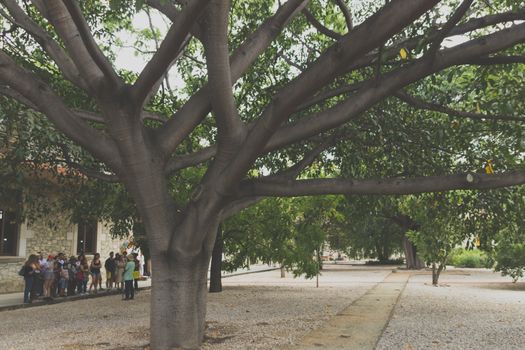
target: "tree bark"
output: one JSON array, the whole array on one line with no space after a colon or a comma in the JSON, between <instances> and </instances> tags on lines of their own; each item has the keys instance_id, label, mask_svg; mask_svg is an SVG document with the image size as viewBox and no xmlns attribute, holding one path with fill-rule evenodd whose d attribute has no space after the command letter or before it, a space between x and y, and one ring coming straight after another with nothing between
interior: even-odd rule
<instances>
[{"instance_id":1,"label":"tree bark","mask_svg":"<svg viewBox=\"0 0 525 350\"><path fill-rule=\"evenodd\" d=\"M207 275L209 263L209 259L204 252L198 256L187 261L181 261L163 256L157 256L153 261L153 268L155 272L152 279L151 314L150 326L151 334L151 348L157 350L192 349L199 349L204 337L207 296Z\"/></svg>"},{"instance_id":2,"label":"tree bark","mask_svg":"<svg viewBox=\"0 0 525 350\"><path fill-rule=\"evenodd\" d=\"M440 274L442 271L444 267L444 264L440 264L439 266L436 266L436 263L432 263L432 284L437 287Z\"/></svg>"},{"instance_id":3,"label":"tree bark","mask_svg":"<svg viewBox=\"0 0 525 350\"><path fill-rule=\"evenodd\" d=\"M222 228L220 225L217 231L217 235L212 253L211 267L210 272L210 281L209 292L213 293L218 292L222 292L222 263L223 245Z\"/></svg>"},{"instance_id":4,"label":"tree bark","mask_svg":"<svg viewBox=\"0 0 525 350\"><path fill-rule=\"evenodd\" d=\"M403 236L402 241L403 246L405 254L406 268L409 269L420 269L424 267L424 265L417 255L417 250L415 246L410 242L406 236Z\"/></svg>"}]
</instances>

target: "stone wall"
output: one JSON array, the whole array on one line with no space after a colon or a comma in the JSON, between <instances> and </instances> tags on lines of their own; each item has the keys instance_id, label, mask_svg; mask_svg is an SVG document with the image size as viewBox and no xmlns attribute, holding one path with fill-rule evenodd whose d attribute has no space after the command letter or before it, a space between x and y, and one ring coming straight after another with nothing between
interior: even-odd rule
<instances>
[{"instance_id":1,"label":"stone wall","mask_svg":"<svg viewBox=\"0 0 525 350\"><path fill-rule=\"evenodd\" d=\"M76 241L75 237L76 225L71 224L67 216L62 213L53 214L53 220L45 219L21 226L21 238L26 238L26 247L25 256L32 254L36 254L41 251L44 255L55 255L60 252L62 252L69 256L76 253L75 249Z\"/></svg>"},{"instance_id":2,"label":"stone wall","mask_svg":"<svg viewBox=\"0 0 525 350\"><path fill-rule=\"evenodd\" d=\"M19 276L18 272L25 261L25 258L13 257L0 257L0 293L5 293L23 291L24 286L24 282L23 277Z\"/></svg>"}]
</instances>

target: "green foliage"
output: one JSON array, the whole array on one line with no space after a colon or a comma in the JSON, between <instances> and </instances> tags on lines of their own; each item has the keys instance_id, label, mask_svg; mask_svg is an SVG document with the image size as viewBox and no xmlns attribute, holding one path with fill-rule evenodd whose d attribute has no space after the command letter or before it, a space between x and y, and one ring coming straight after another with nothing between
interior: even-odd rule
<instances>
[{"instance_id":1,"label":"green foliage","mask_svg":"<svg viewBox=\"0 0 525 350\"><path fill-rule=\"evenodd\" d=\"M496 271L501 271L502 275L506 276L510 276L513 280L515 282L520 278L524 277L525 267L525 243L518 243L502 242L498 247L495 257L497 262L495 268Z\"/></svg>"},{"instance_id":2,"label":"green foliage","mask_svg":"<svg viewBox=\"0 0 525 350\"><path fill-rule=\"evenodd\" d=\"M247 267L252 263L260 261L267 263L278 263L291 270L296 275L305 274L309 279L319 272L319 262L317 256L321 252L327 233L336 226L333 222L337 219L337 212L333 209L338 197L330 196L325 197L311 197L292 199L283 199L273 198L267 199L227 220L223 225L224 252L226 257L223 266L226 271L230 271L243 267Z\"/></svg>"},{"instance_id":3,"label":"green foliage","mask_svg":"<svg viewBox=\"0 0 525 350\"><path fill-rule=\"evenodd\" d=\"M347 197L345 201L340 201L337 210L341 215L340 228L330 233L328 239L331 248L344 251L351 259L376 259L383 263L387 262L393 254L402 253L402 247L401 245L404 229L390 219L395 215L397 198L391 197L387 198L374 196L357 197L359 196Z\"/></svg>"},{"instance_id":4,"label":"green foliage","mask_svg":"<svg viewBox=\"0 0 525 350\"><path fill-rule=\"evenodd\" d=\"M471 268L491 268L490 261L487 254L482 251L478 250L467 250L460 248L455 248L451 254L449 260L449 264L456 267Z\"/></svg>"},{"instance_id":5,"label":"green foliage","mask_svg":"<svg viewBox=\"0 0 525 350\"><path fill-rule=\"evenodd\" d=\"M419 225L418 230L410 230L407 235L411 242L417 247L418 253L427 265L431 265L440 269L444 268L453 249L470 236L470 234L465 223L465 218L462 214L461 208L463 204L460 196L458 192L451 192L450 194L438 193L407 197L402 206L402 210L416 220Z\"/></svg>"}]
</instances>

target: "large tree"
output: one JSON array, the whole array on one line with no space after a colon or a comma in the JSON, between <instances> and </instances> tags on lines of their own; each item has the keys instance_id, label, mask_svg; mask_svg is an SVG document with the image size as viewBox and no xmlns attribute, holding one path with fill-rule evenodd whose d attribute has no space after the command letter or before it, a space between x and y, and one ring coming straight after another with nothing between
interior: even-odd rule
<instances>
[{"instance_id":1,"label":"large tree","mask_svg":"<svg viewBox=\"0 0 525 350\"><path fill-rule=\"evenodd\" d=\"M329 194L406 194L462 188L477 189L508 186L525 183L525 171L517 164L498 174L476 174L477 166L465 167L470 173L402 174L386 178L336 178L319 171L301 177L304 171L341 141L351 139L357 133L382 135L370 123L373 107L393 96L418 109L430 109L462 119L478 120L487 123L514 123L507 133L515 132L523 124L518 103L512 103L510 111L486 105L461 110L461 98L426 101L418 97L417 83L434 74L463 65L508 65L524 63L523 46L525 39L525 9L517 6L521 1L464 2L431 0L394 0L386 3L372 1L350 6L346 1L268 0L230 2L225 0L136 0L90 1L58 0L0 0L3 30L0 54L0 92L48 118L56 128L99 160L99 173L80 167L92 176L122 182L135 203L146 233L153 263L153 284L151 302L151 349L198 348L204 336L206 305L206 277L217 228L223 219L265 197ZM173 22L140 74L115 69L113 51L116 31L131 29L130 17L139 9L155 8ZM171 185L186 168L199 166L205 171L186 202ZM163 80L170 70L177 69L186 84L173 98L166 98ZM448 37L460 35L465 41L459 45L444 45ZM72 104L71 94L82 97ZM479 89L481 95L489 86Z\"/></svg>"}]
</instances>

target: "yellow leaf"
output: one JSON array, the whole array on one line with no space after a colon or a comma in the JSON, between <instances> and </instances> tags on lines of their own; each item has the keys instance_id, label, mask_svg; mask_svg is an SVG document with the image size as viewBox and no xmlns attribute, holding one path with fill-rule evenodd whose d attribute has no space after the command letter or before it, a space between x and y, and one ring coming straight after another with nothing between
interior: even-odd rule
<instances>
[{"instance_id":1,"label":"yellow leaf","mask_svg":"<svg viewBox=\"0 0 525 350\"><path fill-rule=\"evenodd\" d=\"M491 160L488 160L485 167L485 170L487 174L494 174L494 172Z\"/></svg>"},{"instance_id":2,"label":"yellow leaf","mask_svg":"<svg viewBox=\"0 0 525 350\"><path fill-rule=\"evenodd\" d=\"M399 52L400 57L403 59L407 59L408 55L408 53L406 49L405 48L401 48Z\"/></svg>"}]
</instances>

